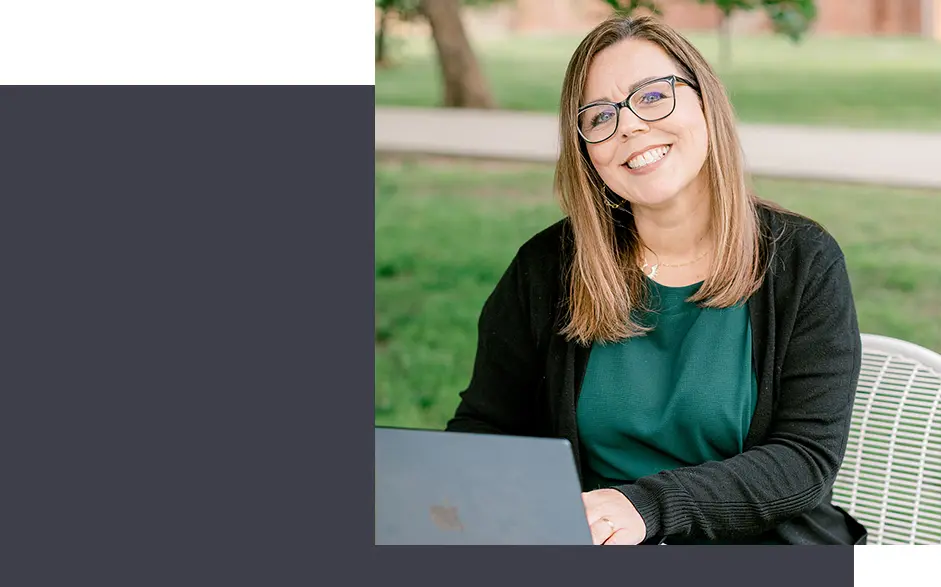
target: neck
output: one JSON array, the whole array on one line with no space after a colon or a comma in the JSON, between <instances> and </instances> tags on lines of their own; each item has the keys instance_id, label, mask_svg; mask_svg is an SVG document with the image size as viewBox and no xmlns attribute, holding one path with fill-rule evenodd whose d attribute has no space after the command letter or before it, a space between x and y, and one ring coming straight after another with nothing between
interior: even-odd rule
<instances>
[{"instance_id":1,"label":"neck","mask_svg":"<svg viewBox=\"0 0 941 587\"><path fill-rule=\"evenodd\" d=\"M632 206L633 213L637 230L644 246L655 254L661 263L677 263L689 261L704 250L709 243L707 235L710 229L711 215L710 199L707 190L701 189L694 192L677 197L667 204L655 207L643 206ZM644 251L649 257L651 252Z\"/></svg>"}]
</instances>

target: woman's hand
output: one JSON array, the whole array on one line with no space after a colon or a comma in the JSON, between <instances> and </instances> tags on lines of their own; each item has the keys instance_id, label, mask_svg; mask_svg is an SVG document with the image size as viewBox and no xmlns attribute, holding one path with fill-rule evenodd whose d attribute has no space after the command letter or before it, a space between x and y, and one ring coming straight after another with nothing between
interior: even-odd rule
<instances>
[{"instance_id":1,"label":"woman's hand","mask_svg":"<svg viewBox=\"0 0 941 587\"><path fill-rule=\"evenodd\" d=\"M616 489L600 489L582 494L583 501L594 545L636 545L642 542L646 536L646 526L642 518L627 497Z\"/></svg>"}]
</instances>

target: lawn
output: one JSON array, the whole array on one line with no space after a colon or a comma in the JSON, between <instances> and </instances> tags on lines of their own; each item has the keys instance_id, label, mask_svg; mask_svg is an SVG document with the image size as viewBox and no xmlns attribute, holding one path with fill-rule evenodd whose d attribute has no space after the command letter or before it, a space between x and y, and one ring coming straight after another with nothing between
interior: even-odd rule
<instances>
[{"instance_id":1,"label":"lawn","mask_svg":"<svg viewBox=\"0 0 941 587\"><path fill-rule=\"evenodd\" d=\"M481 306L518 246L535 232L561 217L550 191L552 170L549 166L438 160L424 161L377 159L375 203L376 273L375 420L378 425L441 428L452 412L471 371L476 341L476 322ZM941 353L941 193L910 190L764 179L755 182L764 196L821 221L839 240L847 258L862 331L907 339Z\"/></svg>"},{"instance_id":2,"label":"lawn","mask_svg":"<svg viewBox=\"0 0 941 587\"><path fill-rule=\"evenodd\" d=\"M808 38L797 45L780 36L736 37L730 66L718 69L741 120L748 123L816 124L853 127L941 130L941 43L917 38ZM567 62L579 39L571 36L553 37L525 37L475 40L476 51L501 109L556 112L562 79ZM415 39L401 45L397 67L376 70L376 104L427 107L441 104L440 75L432 43L424 39ZM697 33L687 35L712 63L717 66L719 46L716 34Z\"/></svg>"}]
</instances>

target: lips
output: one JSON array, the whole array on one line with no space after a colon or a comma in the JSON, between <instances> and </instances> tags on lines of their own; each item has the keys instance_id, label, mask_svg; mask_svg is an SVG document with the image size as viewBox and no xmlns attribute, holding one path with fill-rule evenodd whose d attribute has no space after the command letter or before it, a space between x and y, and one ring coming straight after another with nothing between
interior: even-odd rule
<instances>
[{"instance_id":1,"label":"lips","mask_svg":"<svg viewBox=\"0 0 941 587\"><path fill-rule=\"evenodd\" d=\"M663 158L668 154L672 147L668 144L648 146L642 150L636 151L629 156L626 161L622 164L633 170L642 168L648 165L655 163Z\"/></svg>"}]
</instances>

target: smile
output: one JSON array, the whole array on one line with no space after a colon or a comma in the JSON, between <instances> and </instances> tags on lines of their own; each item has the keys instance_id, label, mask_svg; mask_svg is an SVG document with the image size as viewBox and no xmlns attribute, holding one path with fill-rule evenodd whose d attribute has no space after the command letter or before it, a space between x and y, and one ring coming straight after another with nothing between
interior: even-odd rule
<instances>
[{"instance_id":1,"label":"smile","mask_svg":"<svg viewBox=\"0 0 941 587\"><path fill-rule=\"evenodd\" d=\"M632 169L640 169L657 162L663 159L671 149L670 145L666 145L650 149L632 158L626 162L626 166Z\"/></svg>"}]
</instances>

